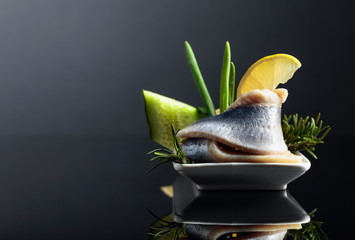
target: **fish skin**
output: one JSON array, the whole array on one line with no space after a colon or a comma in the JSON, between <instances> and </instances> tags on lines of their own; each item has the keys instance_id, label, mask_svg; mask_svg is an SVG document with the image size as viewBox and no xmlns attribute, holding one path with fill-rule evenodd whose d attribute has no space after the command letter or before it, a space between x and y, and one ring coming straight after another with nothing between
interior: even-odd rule
<instances>
[{"instance_id":1,"label":"fish skin","mask_svg":"<svg viewBox=\"0 0 355 240\"><path fill-rule=\"evenodd\" d=\"M211 162L215 162L215 161L211 156L209 153L208 145L210 140L209 140L205 138L188 138L181 142L181 147L187 158L191 161L195 163Z\"/></svg>"},{"instance_id":2,"label":"fish skin","mask_svg":"<svg viewBox=\"0 0 355 240\"><path fill-rule=\"evenodd\" d=\"M265 163L269 162L278 163L300 163L302 160L302 156L293 154L288 151L282 153L274 154L252 154L244 152L226 149L223 148L220 144L215 141L207 139L201 138L188 138L181 142L181 146L182 150L187 158L194 163L206 163L229 162L238 162L261 163Z\"/></svg>"},{"instance_id":3,"label":"fish skin","mask_svg":"<svg viewBox=\"0 0 355 240\"><path fill-rule=\"evenodd\" d=\"M239 106L256 105L272 105L280 107L284 101L286 101L288 95L288 91L285 89L279 88L272 91L267 89L261 89L263 90L256 89L248 92L239 97L235 102L230 105L227 109L228 110L235 108Z\"/></svg>"},{"instance_id":4,"label":"fish skin","mask_svg":"<svg viewBox=\"0 0 355 240\"><path fill-rule=\"evenodd\" d=\"M287 147L284 141L281 125L281 107L271 104L272 105L260 104L252 104L250 105L238 106L228 110L219 115L201 119L189 125L178 132L177 137L184 138L204 138L216 141L231 147L237 148L245 152L257 154L266 154L281 153L287 151Z\"/></svg>"}]
</instances>

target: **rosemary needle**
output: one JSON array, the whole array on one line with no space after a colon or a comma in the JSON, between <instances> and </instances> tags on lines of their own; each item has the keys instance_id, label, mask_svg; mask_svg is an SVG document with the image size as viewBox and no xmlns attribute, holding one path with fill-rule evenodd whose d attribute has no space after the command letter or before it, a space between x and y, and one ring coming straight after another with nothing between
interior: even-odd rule
<instances>
[{"instance_id":1,"label":"rosemary needle","mask_svg":"<svg viewBox=\"0 0 355 240\"><path fill-rule=\"evenodd\" d=\"M173 126L171 126L172 134L173 137L174 151L172 151L168 149L156 149L146 154L151 155L151 154L156 155L149 160L151 161L159 161L155 165L148 170L147 174L151 172L154 169L162 164L170 162L182 163L183 164L192 163L186 157L184 153L181 148L180 144L176 136L179 130L177 131L176 132Z\"/></svg>"},{"instance_id":2,"label":"rosemary needle","mask_svg":"<svg viewBox=\"0 0 355 240\"><path fill-rule=\"evenodd\" d=\"M282 129L285 142L289 150L293 152L296 151L307 151L312 157L317 158L314 152L315 150L315 146L323 142L323 140L328 133L332 129L328 126L323 126L323 122L320 118L320 113L318 113L316 119L308 117L298 117L298 114L294 114L289 116L284 115L284 118L282 122Z\"/></svg>"},{"instance_id":3,"label":"rosemary needle","mask_svg":"<svg viewBox=\"0 0 355 240\"><path fill-rule=\"evenodd\" d=\"M302 224L302 228L298 230L288 230L286 234L284 239L301 240L320 240L324 239L325 240L329 240L329 239L322 228L322 226L323 222L317 221L313 218L315 218L315 213L318 209L315 209L309 213L310 218L311 216L311 221L307 223Z\"/></svg>"}]
</instances>

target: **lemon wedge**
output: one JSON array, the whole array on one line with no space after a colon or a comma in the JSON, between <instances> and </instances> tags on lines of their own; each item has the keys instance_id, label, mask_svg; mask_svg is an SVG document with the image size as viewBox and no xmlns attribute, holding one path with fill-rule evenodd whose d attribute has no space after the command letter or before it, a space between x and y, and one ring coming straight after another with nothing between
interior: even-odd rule
<instances>
[{"instance_id":1,"label":"lemon wedge","mask_svg":"<svg viewBox=\"0 0 355 240\"><path fill-rule=\"evenodd\" d=\"M275 90L277 86L281 83L286 83L294 75L295 71L301 67L299 60L292 56L287 54L275 54L263 58L254 63L246 72L240 81L237 90L237 98L243 94L249 91L256 89L264 89Z\"/></svg>"}]
</instances>

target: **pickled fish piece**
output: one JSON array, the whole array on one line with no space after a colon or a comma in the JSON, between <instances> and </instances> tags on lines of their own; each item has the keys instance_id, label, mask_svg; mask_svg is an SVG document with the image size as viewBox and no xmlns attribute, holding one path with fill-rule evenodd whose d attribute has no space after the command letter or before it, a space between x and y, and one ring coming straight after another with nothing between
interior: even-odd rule
<instances>
[{"instance_id":1,"label":"pickled fish piece","mask_svg":"<svg viewBox=\"0 0 355 240\"><path fill-rule=\"evenodd\" d=\"M299 155L295 155L288 151L282 153L272 154L264 154L266 155L244 153L236 149L226 147L214 141L210 141L208 147L208 152L210 157L207 159L213 159L218 162L242 162L265 163L271 162L276 163L299 163L302 161L302 157Z\"/></svg>"},{"instance_id":2,"label":"pickled fish piece","mask_svg":"<svg viewBox=\"0 0 355 240\"><path fill-rule=\"evenodd\" d=\"M224 112L219 115L198 120L184 128L176 135L181 138L196 138L212 140L232 148L236 148L240 151L255 154L272 154L283 153L287 151L287 147L284 141L281 125L281 106L287 96L287 89L274 91L265 89L261 90L253 90L243 95L239 98Z\"/></svg>"},{"instance_id":3,"label":"pickled fish piece","mask_svg":"<svg viewBox=\"0 0 355 240\"><path fill-rule=\"evenodd\" d=\"M189 139L185 139L181 144L182 150L185 154L188 159L195 163L218 162L242 162L265 163L271 162L276 163L299 163L302 161L302 157L299 155L295 155L288 151L282 153L272 154L252 154L245 152L243 152L238 149L226 146L213 140L196 138L191 138Z\"/></svg>"}]
</instances>

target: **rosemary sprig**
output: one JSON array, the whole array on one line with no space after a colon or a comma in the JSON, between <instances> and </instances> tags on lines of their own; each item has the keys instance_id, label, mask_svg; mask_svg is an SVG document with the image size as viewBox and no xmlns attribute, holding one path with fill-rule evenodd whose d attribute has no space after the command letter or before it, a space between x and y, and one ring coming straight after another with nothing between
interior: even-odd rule
<instances>
[{"instance_id":1,"label":"rosemary sprig","mask_svg":"<svg viewBox=\"0 0 355 240\"><path fill-rule=\"evenodd\" d=\"M150 161L155 161L157 159L158 163L148 170L147 174L160 165L169 162L173 162L186 164L187 163L192 163L186 157L184 153L181 148L179 141L176 135L177 135L178 131L175 131L174 127L172 126L171 125L172 135L173 135L174 151L172 151L168 149L161 149L163 148L156 149L146 154L149 154L147 155L153 154L156 156L152 158L151 157Z\"/></svg>"},{"instance_id":2,"label":"rosemary sprig","mask_svg":"<svg viewBox=\"0 0 355 240\"><path fill-rule=\"evenodd\" d=\"M320 118L320 112L315 119L312 117L298 117L298 114L294 114L289 116L284 115L284 119L282 121L282 129L285 142L289 150L293 152L298 151L306 151L312 156L316 159L317 158L314 152L315 150L315 146L323 142L324 137L328 134L331 128L328 126L323 127L323 122ZM292 118L292 124L290 122Z\"/></svg>"},{"instance_id":3,"label":"rosemary sprig","mask_svg":"<svg viewBox=\"0 0 355 240\"><path fill-rule=\"evenodd\" d=\"M320 240L325 239L323 240L328 240L328 238L321 226L322 226L323 222L318 221L314 220L317 209L315 209L309 213L311 220L309 223L302 224L302 229L296 230L288 230L286 235L284 239L301 240Z\"/></svg>"},{"instance_id":4,"label":"rosemary sprig","mask_svg":"<svg viewBox=\"0 0 355 240\"><path fill-rule=\"evenodd\" d=\"M209 116L214 116L215 114L215 110L214 105L204 81L196 60L194 53L191 47L187 41L185 41L185 52L188 63L194 79L199 92L206 109Z\"/></svg>"},{"instance_id":5,"label":"rosemary sprig","mask_svg":"<svg viewBox=\"0 0 355 240\"><path fill-rule=\"evenodd\" d=\"M229 105L229 100L230 102L229 95L229 81L230 77L231 57L231 52L229 43L227 40L225 47L224 55L223 60L221 77L220 86L220 100L219 105L220 111L221 113L225 111Z\"/></svg>"},{"instance_id":6,"label":"rosemary sprig","mask_svg":"<svg viewBox=\"0 0 355 240\"><path fill-rule=\"evenodd\" d=\"M180 239L181 236L186 236L185 229L185 225L186 224L174 222L172 218L172 214L170 214L164 218L160 218L153 213L153 212L148 209L147 209L149 213L157 219L157 221L150 226L150 230L148 233L148 235L152 236L154 240L154 238L158 238L165 236L173 236L172 240L173 239L176 240Z\"/></svg>"}]
</instances>

